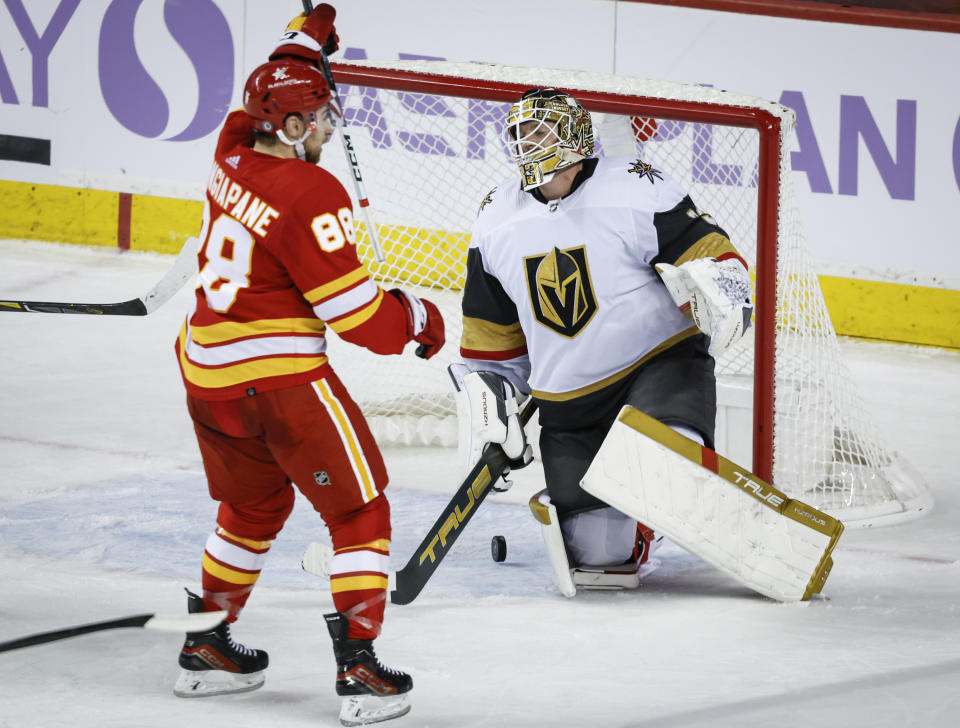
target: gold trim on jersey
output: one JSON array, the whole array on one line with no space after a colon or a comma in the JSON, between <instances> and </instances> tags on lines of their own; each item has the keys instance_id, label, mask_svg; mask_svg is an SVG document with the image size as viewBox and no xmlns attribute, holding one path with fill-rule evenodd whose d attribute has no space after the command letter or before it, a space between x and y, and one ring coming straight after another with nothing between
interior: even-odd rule
<instances>
[{"instance_id":1,"label":"gold trim on jersey","mask_svg":"<svg viewBox=\"0 0 960 728\"><path fill-rule=\"evenodd\" d=\"M358 282L370 278L369 273L365 267L360 267L332 281L305 292L304 297L311 305L315 305L332 296L340 291L350 287Z\"/></svg>"},{"instance_id":2,"label":"gold trim on jersey","mask_svg":"<svg viewBox=\"0 0 960 728\"><path fill-rule=\"evenodd\" d=\"M324 335L327 326L322 320L314 318L285 318L283 319L262 319L246 322L224 322L203 326L191 325L191 338L196 344L206 346L220 344L237 339L260 335L275 334L291 334L310 333Z\"/></svg>"},{"instance_id":3,"label":"gold trim on jersey","mask_svg":"<svg viewBox=\"0 0 960 728\"><path fill-rule=\"evenodd\" d=\"M686 339L699 333L699 329L693 326L664 341L646 354L640 359L626 368L592 384L568 392L558 393L553 393L536 390L532 390L532 394L535 398L547 401L560 402L575 399L592 393L602 389L626 377L636 369L657 355Z\"/></svg>"},{"instance_id":4,"label":"gold trim on jersey","mask_svg":"<svg viewBox=\"0 0 960 728\"><path fill-rule=\"evenodd\" d=\"M519 322L507 325L498 324L479 318L464 316L461 340L461 347L466 350L482 352L496 352L511 351L524 347L526 343L526 339Z\"/></svg>"},{"instance_id":5,"label":"gold trim on jersey","mask_svg":"<svg viewBox=\"0 0 960 728\"><path fill-rule=\"evenodd\" d=\"M309 372L326 364L328 360L327 355L311 356L278 356L209 368L199 366L190 361L186 353L186 324L181 329L179 340L180 344L180 363L185 379L195 386L207 389L219 389L267 378L304 373Z\"/></svg>"},{"instance_id":6,"label":"gold trim on jersey","mask_svg":"<svg viewBox=\"0 0 960 728\"><path fill-rule=\"evenodd\" d=\"M719 258L723 255L729 254L740 255L727 237L713 231L701 238L688 248L673 264L677 266L692 260L706 258Z\"/></svg>"},{"instance_id":7,"label":"gold trim on jersey","mask_svg":"<svg viewBox=\"0 0 960 728\"><path fill-rule=\"evenodd\" d=\"M384 294L383 289L379 289L375 299L365 306L352 314L336 320L328 322L329 326L337 333L339 334L361 325L371 318L378 310L383 300Z\"/></svg>"}]
</instances>

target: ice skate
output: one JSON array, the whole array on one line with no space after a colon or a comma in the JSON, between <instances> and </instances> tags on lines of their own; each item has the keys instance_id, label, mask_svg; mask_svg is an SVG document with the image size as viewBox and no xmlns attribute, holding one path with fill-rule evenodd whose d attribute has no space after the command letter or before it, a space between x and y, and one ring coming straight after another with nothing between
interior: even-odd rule
<instances>
[{"instance_id":1,"label":"ice skate","mask_svg":"<svg viewBox=\"0 0 960 728\"><path fill-rule=\"evenodd\" d=\"M252 691L262 686L265 681L265 671L269 661L267 652L251 649L234 641L230 633L230 624L224 620L213 631L201 633L188 633L179 657L179 663L182 669L174 687L174 694L180 697L202 697ZM201 597L188 591L188 612L193 613L204 611L204 603Z\"/></svg>"},{"instance_id":2,"label":"ice skate","mask_svg":"<svg viewBox=\"0 0 960 728\"><path fill-rule=\"evenodd\" d=\"M349 622L345 615L340 612L324 615L332 639L337 666L336 692L343 697L339 719L344 726L361 726L403 716L410 710L409 692L412 688L412 678L406 673L386 667L376 657L371 640L348 639Z\"/></svg>"}]
</instances>

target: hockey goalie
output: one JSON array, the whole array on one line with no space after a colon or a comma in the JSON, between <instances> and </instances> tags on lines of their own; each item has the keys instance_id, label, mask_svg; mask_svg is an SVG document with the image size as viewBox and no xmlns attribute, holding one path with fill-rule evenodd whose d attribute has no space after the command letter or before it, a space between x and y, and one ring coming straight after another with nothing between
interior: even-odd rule
<instances>
[{"instance_id":1,"label":"hockey goalie","mask_svg":"<svg viewBox=\"0 0 960 728\"><path fill-rule=\"evenodd\" d=\"M517 469L532 458L518 414L518 402L531 395L539 407L540 445L546 488L531 501L562 594L573 597L579 588L633 588L658 563L651 556L664 535L760 592L777 599L802 599L819 589L829 570L829 552L843 528L834 520L792 501L744 471L745 486L711 470L716 409L715 361L749 330L753 308L747 266L722 228L668 174L637 158L595 156L591 116L573 95L557 89L529 89L510 109L502 138L521 174L496 186L482 199L469 246L463 302L462 363L450 366L457 390L461 453L465 471L489 443L499 444ZM703 504L712 497L724 505L723 518Z\"/></svg>"}]
</instances>

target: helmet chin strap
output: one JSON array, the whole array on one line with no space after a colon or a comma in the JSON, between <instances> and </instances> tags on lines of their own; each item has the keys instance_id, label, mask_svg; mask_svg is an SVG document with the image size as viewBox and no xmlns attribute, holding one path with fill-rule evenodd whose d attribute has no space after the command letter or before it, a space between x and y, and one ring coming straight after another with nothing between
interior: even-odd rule
<instances>
[{"instance_id":1,"label":"helmet chin strap","mask_svg":"<svg viewBox=\"0 0 960 728\"><path fill-rule=\"evenodd\" d=\"M297 156L301 161L305 161L305 150L303 142L312 132L308 130L300 137L298 139L292 140L286 135L282 129L278 129L276 133L279 138L286 144L294 147Z\"/></svg>"}]
</instances>

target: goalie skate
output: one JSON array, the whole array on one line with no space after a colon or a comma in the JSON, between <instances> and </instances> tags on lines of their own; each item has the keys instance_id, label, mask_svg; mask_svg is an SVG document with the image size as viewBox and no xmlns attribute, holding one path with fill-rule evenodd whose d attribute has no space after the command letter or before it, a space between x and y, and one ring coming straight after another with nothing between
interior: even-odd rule
<instances>
[{"instance_id":1,"label":"goalie skate","mask_svg":"<svg viewBox=\"0 0 960 728\"><path fill-rule=\"evenodd\" d=\"M633 559L622 565L595 566L587 565L571 565L562 534L556 509L545 489L530 497L529 506L536 520L540 522L543 539L559 590L565 597L572 598L577 594L577 586L587 590L624 589L636 589L641 580L661 566L660 560L651 557L662 541L662 537L656 536L652 530L644 526L638 528L638 551Z\"/></svg>"}]
</instances>

